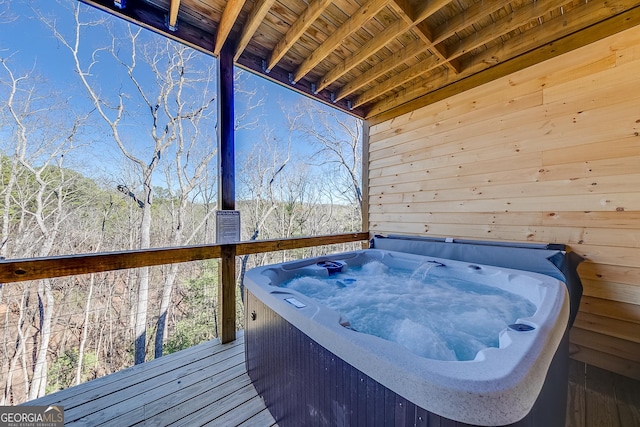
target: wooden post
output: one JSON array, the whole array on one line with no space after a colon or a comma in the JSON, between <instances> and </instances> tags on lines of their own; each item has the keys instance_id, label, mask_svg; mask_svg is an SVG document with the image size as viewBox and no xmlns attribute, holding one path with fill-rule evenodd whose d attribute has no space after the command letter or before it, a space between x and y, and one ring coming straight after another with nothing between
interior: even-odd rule
<instances>
[{"instance_id":1,"label":"wooden post","mask_svg":"<svg viewBox=\"0 0 640 427\"><path fill-rule=\"evenodd\" d=\"M233 61L234 50L232 40L227 40L219 55L218 62L218 166L219 173L218 184L218 205L220 210L235 210L235 169L234 112ZM223 344L235 340L236 328L236 309L235 286L236 277L235 266L235 245L224 245L221 249L221 255L218 292L219 300L218 304L221 329L220 337Z\"/></svg>"},{"instance_id":2,"label":"wooden post","mask_svg":"<svg viewBox=\"0 0 640 427\"><path fill-rule=\"evenodd\" d=\"M369 232L369 151L370 127L367 120L363 120L362 129L362 142L361 177L362 199L361 209L362 219L362 232ZM362 244L364 249L368 248L368 242Z\"/></svg>"}]
</instances>

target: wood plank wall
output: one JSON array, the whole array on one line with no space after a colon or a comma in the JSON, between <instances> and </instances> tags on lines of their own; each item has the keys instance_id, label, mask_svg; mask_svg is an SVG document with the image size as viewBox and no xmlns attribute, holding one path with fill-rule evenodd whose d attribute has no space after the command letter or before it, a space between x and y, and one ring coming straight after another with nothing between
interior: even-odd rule
<instances>
[{"instance_id":1,"label":"wood plank wall","mask_svg":"<svg viewBox=\"0 0 640 427\"><path fill-rule=\"evenodd\" d=\"M369 226L372 233L394 233L496 240L564 243L587 259L578 270L584 285L584 295L571 337L573 359L640 380L640 26L628 30L500 79L371 127L369 149Z\"/></svg>"}]
</instances>

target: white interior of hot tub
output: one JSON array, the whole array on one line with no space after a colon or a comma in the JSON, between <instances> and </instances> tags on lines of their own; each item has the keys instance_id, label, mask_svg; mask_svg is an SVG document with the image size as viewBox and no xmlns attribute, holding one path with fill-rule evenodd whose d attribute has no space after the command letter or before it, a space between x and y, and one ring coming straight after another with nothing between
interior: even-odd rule
<instances>
[{"instance_id":1,"label":"white interior of hot tub","mask_svg":"<svg viewBox=\"0 0 640 427\"><path fill-rule=\"evenodd\" d=\"M515 422L527 415L541 390L549 366L566 329L569 315L568 295L564 283L552 277L540 274L431 257L373 249L363 250L256 268L246 273L246 288L266 305L323 347L391 390L427 410L456 421L480 425L502 425ZM293 290L282 288L276 285L297 276L328 274L327 270L316 265L321 260L342 261L348 266L361 265L372 260L377 260L391 267L415 266L430 260L444 263L450 270L468 275L470 280L507 290L531 301L537 308L534 315L516 321L534 327L532 331L516 331L506 328L499 335L500 348L487 348L480 351L473 361L443 361L419 357L398 344L370 335L356 332L342 326L340 314ZM291 298L302 303L299 307L291 303Z\"/></svg>"}]
</instances>

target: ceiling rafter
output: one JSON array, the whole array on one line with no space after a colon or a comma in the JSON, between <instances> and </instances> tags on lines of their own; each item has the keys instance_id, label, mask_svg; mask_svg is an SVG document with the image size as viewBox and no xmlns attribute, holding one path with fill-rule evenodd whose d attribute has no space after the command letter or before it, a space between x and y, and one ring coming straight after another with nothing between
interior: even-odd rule
<instances>
[{"instance_id":1,"label":"ceiling rafter","mask_svg":"<svg viewBox=\"0 0 640 427\"><path fill-rule=\"evenodd\" d=\"M454 0L431 0L433 1L422 2L420 7L415 11L415 15L413 18L416 23L422 22L423 21L437 12L446 6Z\"/></svg>"},{"instance_id":2,"label":"ceiling rafter","mask_svg":"<svg viewBox=\"0 0 640 427\"><path fill-rule=\"evenodd\" d=\"M356 97L352 104L355 108L377 98L383 94L400 86L428 72L441 65L441 60L435 56L431 56L428 60L422 61L414 66L407 69L380 83L373 89L367 91Z\"/></svg>"},{"instance_id":3,"label":"ceiling rafter","mask_svg":"<svg viewBox=\"0 0 640 427\"><path fill-rule=\"evenodd\" d=\"M459 72L459 67L447 58L447 54L443 47L439 45L434 45L431 30L424 20L449 4L453 0L435 0L424 3L421 9L417 11L417 15L415 19L417 23L416 28L418 36L422 38L427 44L431 45L430 51L446 66L453 71L457 73Z\"/></svg>"},{"instance_id":4,"label":"ceiling rafter","mask_svg":"<svg viewBox=\"0 0 640 427\"><path fill-rule=\"evenodd\" d=\"M401 49L366 71L342 87L336 94L336 99L340 100L370 83L379 77L389 72L401 64L407 62L410 58L425 52L429 49L420 38Z\"/></svg>"},{"instance_id":5,"label":"ceiling rafter","mask_svg":"<svg viewBox=\"0 0 640 427\"><path fill-rule=\"evenodd\" d=\"M351 70L359 64L384 47L391 41L401 34L407 31L410 26L404 20L398 19L390 25L381 33L377 36L371 39L366 43L356 52L333 67L331 71L326 74L316 83L318 91L322 90Z\"/></svg>"},{"instance_id":6,"label":"ceiling rafter","mask_svg":"<svg viewBox=\"0 0 640 427\"><path fill-rule=\"evenodd\" d=\"M223 46L227 39L245 3L245 0L229 0L225 8L220 21L216 37L215 46L213 51L214 55L219 56Z\"/></svg>"},{"instance_id":7,"label":"ceiling rafter","mask_svg":"<svg viewBox=\"0 0 640 427\"><path fill-rule=\"evenodd\" d=\"M400 17L402 19L409 24L415 24L414 14L415 14L413 6L406 0L394 0L389 3L392 8Z\"/></svg>"},{"instance_id":8,"label":"ceiling rafter","mask_svg":"<svg viewBox=\"0 0 640 427\"><path fill-rule=\"evenodd\" d=\"M433 43L438 44L444 41L458 32L475 24L488 15L490 15L509 5L514 0L489 0L491 1L475 3L467 9L456 15L439 26L432 30Z\"/></svg>"},{"instance_id":9,"label":"ceiling rafter","mask_svg":"<svg viewBox=\"0 0 640 427\"><path fill-rule=\"evenodd\" d=\"M171 0L170 5L168 17L167 21L170 28L176 28L177 24L177 20L179 9L180 4L180 0Z\"/></svg>"},{"instance_id":10,"label":"ceiling rafter","mask_svg":"<svg viewBox=\"0 0 640 427\"><path fill-rule=\"evenodd\" d=\"M555 38L550 36L551 34L565 36L575 33L579 28L587 28L599 22L598 18L604 14L610 14L625 7L636 7L640 5L640 0L617 0L613 2L606 0L592 0L588 2L580 3L574 11L572 20L568 21L561 15L545 21L528 32L519 35L513 38L513 43L507 46L498 45L486 50L477 56L466 58L462 65L467 73L476 73L482 69L486 69L490 64L494 64L496 57L500 62L532 50L542 42L549 43ZM640 16L640 11L636 11L636 16Z\"/></svg>"},{"instance_id":11,"label":"ceiling rafter","mask_svg":"<svg viewBox=\"0 0 640 427\"><path fill-rule=\"evenodd\" d=\"M457 58L469 52L474 49L483 45L520 27L524 18L533 21L568 3L568 0L538 0L535 2L527 5L496 21L491 25L479 31L473 35L460 40L459 44L454 51L450 52L451 58Z\"/></svg>"},{"instance_id":12,"label":"ceiling rafter","mask_svg":"<svg viewBox=\"0 0 640 427\"><path fill-rule=\"evenodd\" d=\"M616 22L619 27L640 25L640 0L316 0L218 0L132 0L122 9L115 6L113 0L79 0L218 57L225 43L234 45L234 63L320 101L337 107L360 117L389 117L414 105L468 88L470 81L479 82L496 77L503 64L526 64L521 58L529 56L532 51L542 52L533 59L538 62L556 54L555 42L571 37L573 49L612 32L611 26L599 27L606 22ZM603 33L594 32L592 28L607 28Z\"/></svg>"},{"instance_id":13,"label":"ceiling rafter","mask_svg":"<svg viewBox=\"0 0 640 427\"><path fill-rule=\"evenodd\" d=\"M347 37L359 29L362 25L373 17L388 4L390 0L370 0L361 7L346 21L334 32L308 57L303 61L295 72L292 79L294 83L298 81L309 72L339 46L343 41Z\"/></svg>"},{"instance_id":14,"label":"ceiling rafter","mask_svg":"<svg viewBox=\"0 0 640 427\"><path fill-rule=\"evenodd\" d=\"M440 0L428 3L420 9L416 16L410 4L403 0L394 0L390 4L399 15L401 19L395 21L379 34L364 45L356 52L337 65L316 83L318 91L322 90L364 61L401 34L409 30L415 26L420 37L426 45L425 50L431 50L441 63L451 68L455 72L459 71L457 64L450 64L443 49L431 42L431 32L426 26L424 20L438 11L442 7L450 2L450 0Z\"/></svg>"},{"instance_id":15,"label":"ceiling rafter","mask_svg":"<svg viewBox=\"0 0 640 427\"><path fill-rule=\"evenodd\" d=\"M248 17L243 26L242 32L238 43L234 57L234 61L237 61L248 44L267 13L268 13L275 0L257 0Z\"/></svg>"},{"instance_id":16,"label":"ceiling rafter","mask_svg":"<svg viewBox=\"0 0 640 427\"><path fill-rule=\"evenodd\" d=\"M455 60L449 58L447 53L444 47L440 45L434 44L433 40L434 38L431 33L431 30L425 22L420 22L416 27L417 32L419 37L422 38L425 43L430 46L429 49L432 54L437 57L441 64L444 65L454 72L459 74L459 65L453 61Z\"/></svg>"},{"instance_id":17,"label":"ceiling rafter","mask_svg":"<svg viewBox=\"0 0 640 427\"><path fill-rule=\"evenodd\" d=\"M507 60L532 51L533 58L528 60L534 63L538 62L534 49L539 46L540 40L549 42L556 38L558 34L564 37L575 33L578 28L588 28L599 22L598 17L605 13L609 13L624 6L631 8L635 7L636 15L640 22L640 10L636 7L640 4L639 0L617 0L614 4L607 0L593 0L578 5L573 14L574 19L569 22L561 16L548 20L529 31L513 37L514 47L496 46L468 59L462 72L462 77L468 77L493 68L496 64L496 57L501 63ZM445 87L460 80L443 71L434 76L429 80L405 90L397 96L381 100L373 105L369 114L385 111L408 102L416 98L416 94L424 94L423 90L427 85L438 88Z\"/></svg>"},{"instance_id":18,"label":"ceiling rafter","mask_svg":"<svg viewBox=\"0 0 640 427\"><path fill-rule=\"evenodd\" d=\"M280 40L274 49L270 54L265 71L268 72L272 70L274 66L278 63L287 52L332 2L332 0L314 0L291 26L285 35Z\"/></svg>"},{"instance_id":19,"label":"ceiling rafter","mask_svg":"<svg viewBox=\"0 0 640 427\"><path fill-rule=\"evenodd\" d=\"M486 27L486 31L481 31L461 40L457 49L453 52L449 54L449 61L454 60L466 53L471 49L484 45L495 38L505 34L518 27L514 22L522 22L520 21L515 21L513 14L526 14L534 19L538 16L542 16L566 3L568 0L538 0L537 2L523 7L497 21L493 25ZM356 107L380 97L385 92L392 90L405 84L412 80L425 74L443 64L440 62L433 62L420 67L414 67L413 71L407 70L397 75L381 84L359 95L352 103Z\"/></svg>"},{"instance_id":20,"label":"ceiling rafter","mask_svg":"<svg viewBox=\"0 0 640 427\"><path fill-rule=\"evenodd\" d=\"M425 44L423 39L412 43L367 71L341 88L336 97L337 100L342 99L350 94L363 87L382 75L388 73L402 63L405 63L415 56L428 50L432 44ZM499 1L492 1L488 6L484 3L477 3L457 16L452 21L447 21L435 30L433 44L437 44L458 32L473 25L484 17L488 13L492 13L504 6L509 4L511 0L501 0ZM373 94L373 98L378 97Z\"/></svg>"}]
</instances>

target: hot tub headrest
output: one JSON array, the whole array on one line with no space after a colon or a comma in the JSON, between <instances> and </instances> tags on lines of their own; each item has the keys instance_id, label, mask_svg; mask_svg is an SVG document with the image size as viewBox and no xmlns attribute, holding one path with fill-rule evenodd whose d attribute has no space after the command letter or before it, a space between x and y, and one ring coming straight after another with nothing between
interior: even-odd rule
<instances>
[{"instance_id":1,"label":"hot tub headrest","mask_svg":"<svg viewBox=\"0 0 640 427\"><path fill-rule=\"evenodd\" d=\"M370 248L410 253L501 267L541 273L556 278L566 284L570 298L570 311L569 326L572 325L578 310L583 289L577 270L578 265L583 261L582 257L574 252L567 253L565 245L559 244L537 244L513 242L506 242L467 240L395 235L383 236L376 235L370 242Z\"/></svg>"}]
</instances>

